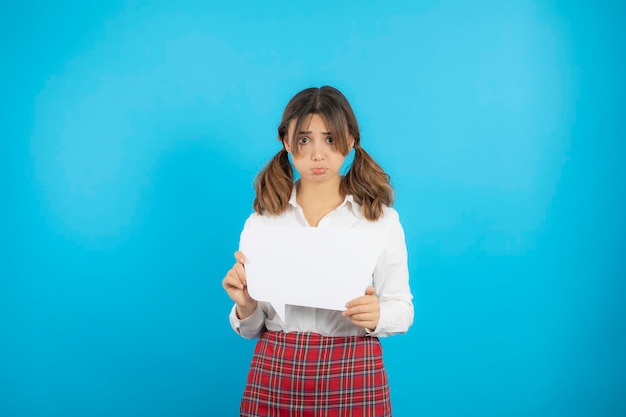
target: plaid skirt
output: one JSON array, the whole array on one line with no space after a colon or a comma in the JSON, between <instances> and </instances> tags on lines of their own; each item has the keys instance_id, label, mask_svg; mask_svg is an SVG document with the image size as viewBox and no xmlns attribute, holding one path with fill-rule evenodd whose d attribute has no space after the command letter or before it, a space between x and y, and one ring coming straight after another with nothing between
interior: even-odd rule
<instances>
[{"instance_id":1,"label":"plaid skirt","mask_svg":"<svg viewBox=\"0 0 626 417\"><path fill-rule=\"evenodd\" d=\"M391 408L388 381L382 358L381 342L375 337L328 337L313 333L287 333L264 331L257 342L239 412L242 417L278 417L282 416L297 417L311 416L338 417L348 416L391 417Z\"/></svg>"}]
</instances>

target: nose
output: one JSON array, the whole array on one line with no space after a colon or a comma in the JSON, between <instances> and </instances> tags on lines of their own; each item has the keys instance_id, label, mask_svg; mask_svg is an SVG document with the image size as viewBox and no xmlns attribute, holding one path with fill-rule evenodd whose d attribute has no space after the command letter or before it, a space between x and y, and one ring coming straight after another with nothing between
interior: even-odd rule
<instances>
[{"instance_id":1,"label":"nose","mask_svg":"<svg viewBox=\"0 0 626 417\"><path fill-rule=\"evenodd\" d=\"M324 149L323 144L318 141L313 141L312 154L311 156L313 161L319 161L324 159Z\"/></svg>"}]
</instances>

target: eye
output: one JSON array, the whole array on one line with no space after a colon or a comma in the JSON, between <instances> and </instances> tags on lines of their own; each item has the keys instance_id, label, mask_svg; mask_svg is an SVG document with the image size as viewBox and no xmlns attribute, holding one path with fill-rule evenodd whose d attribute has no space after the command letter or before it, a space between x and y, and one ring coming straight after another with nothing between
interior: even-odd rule
<instances>
[{"instance_id":1,"label":"eye","mask_svg":"<svg viewBox=\"0 0 626 417\"><path fill-rule=\"evenodd\" d=\"M298 139L298 143L302 145L306 144L310 142L310 139L307 137L302 137Z\"/></svg>"},{"instance_id":2,"label":"eye","mask_svg":"<svg viewBox=\"0 0 626 417\"><path fill-rule=\"evenodd\" d=\"M326 141L328 142L326 143L332 144L336 143L335 142L333 138L331 137L327 137Z\"/></svg>"}]
</instances>

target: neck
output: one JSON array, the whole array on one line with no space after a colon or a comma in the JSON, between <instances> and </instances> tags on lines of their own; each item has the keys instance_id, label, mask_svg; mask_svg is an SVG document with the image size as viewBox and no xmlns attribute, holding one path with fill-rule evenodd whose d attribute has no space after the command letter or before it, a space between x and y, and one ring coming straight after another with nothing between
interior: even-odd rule
<instances>
[{"instance_id":1,"label":"neck","mask_svg":"<svg viewBox=\"0 0 626 417\"><path fill-rule=\"evenodd\" d=\"M299 205L303 207L324 207L333 206L333 208L339 205L343 201L344 197L340 191L340 177L335 181L331 181L317 184L313 183L298 181L297 185L297 200Z\"/></svg>"}]
</instances>

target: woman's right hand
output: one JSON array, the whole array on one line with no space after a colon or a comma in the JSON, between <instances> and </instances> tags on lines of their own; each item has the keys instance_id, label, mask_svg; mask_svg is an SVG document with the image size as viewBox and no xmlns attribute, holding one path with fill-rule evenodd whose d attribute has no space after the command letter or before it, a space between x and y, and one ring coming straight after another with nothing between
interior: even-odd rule
<instances>
[{"instance_id":1,"label":"woman's right hand","mask_svg":"<svg viewBox=\"0 0 626 417\"><path fill-rule=\"evenodd\" d=\"M237 251L234 255L237 263L229 270L222 282L224 288L229 296L236 304L236 312L239 319L241 320L246 318L253 314L257 307L258 302L251 297L248 292L244 265L245 257L242 252Z\"/></svg>"}]
</instances>

